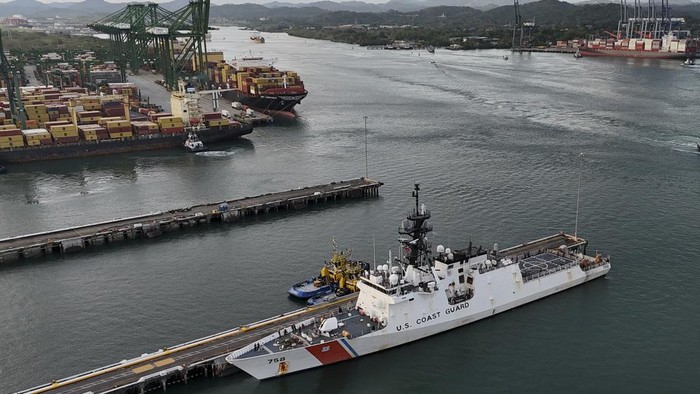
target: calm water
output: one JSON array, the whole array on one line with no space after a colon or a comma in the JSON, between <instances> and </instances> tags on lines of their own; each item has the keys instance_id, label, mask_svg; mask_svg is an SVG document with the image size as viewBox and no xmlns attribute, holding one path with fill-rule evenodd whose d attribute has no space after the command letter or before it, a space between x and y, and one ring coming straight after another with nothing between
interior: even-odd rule
<instances>
[{"instance_id":1,"label":"calm water","mask_svg":"<svg viewBox=\"0 0 700 394\"><path fill-rule=\"evenodd\" d=\"M274 315L300 306L285 294L291 282L316 274L320 262L329 257L333 236L356 257L372 261L374 238L379 259L385 259L389 246L396 250L397 226L410 205L412 183L421 182L425 202L433 211L433 242L461 248L469 241L503 247L574 227L579 155L583 151L579 233L590 240L590 248L610 252L614 268L606 278L478 323L372 356L264 383L242 374L225 379L201 381L168 390L175 393L272 392L401 392L528 391L551 392L646 392L694 390L700 354L698 295L700 216L700 156L694 152L700 133L697 123L700 68L683 68L678 61L575 59L569 55L513 55L505 62L500 51L426 53L367 50L354 46L265 34L265 45L250 44L247 32L226 28L216 32L209 48L224 50L228 59L250 52L278 59L278 68L299 71L310 93L299 108L299 125L257 128L250 138L212 153L193 155L170 151L10 167L11 173L0 178L0 238L30 232L363 176L365 169L363 116L368 116L369 175L384 182L379 199L344 204L299 213L267 217L202 232L183 232L121 248L104 248L92 253L0 267L0 392L11 392Z\"/></svg>"}]
</instances>

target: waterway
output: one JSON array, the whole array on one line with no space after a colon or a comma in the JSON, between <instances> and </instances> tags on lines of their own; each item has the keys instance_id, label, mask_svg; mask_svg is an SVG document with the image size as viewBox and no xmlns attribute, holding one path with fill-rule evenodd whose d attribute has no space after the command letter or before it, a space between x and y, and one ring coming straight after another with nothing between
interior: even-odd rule
<instances>
[{"instance_id":1,"label":"waterway","mask_svg":"<svg viewBox=\"0 0 700 394\"><path fill-rule=\"evenodd\" d=\"M0 238L102 220L358 177L366 174L385 183L377 199L255 219L205 232L185 231L123 247L0 267L0 385L4 393L22 389L274 315L301 306L285 294L291 283L316 274L321 262L330 257L333 237L356 258L372 261L384 261L389 247L397 251L397 226L410 207L413 182L420 182L425 203L432 209L434 229L430 242L458 248L468 243L507 246L561 231L574 232L578 177L582 174L578 233L590 240L590 250L610 252L614 266L608 277L487 320L379 354L265 383L242 374L219 380L203 380L167 390L174 393L285 392L493 392L516 391L559 392L687 392L694 390L700 344L696 281L700 251L700 157L694 147L700 136L697 120L700 68L682 67L679 61L575 58L559 54L522 54L503 59L504 51L385 51L265 33L266 44L253 44L245 31L227 27L215 32L208 48L224 50L228 59L250 53L277 59L277 68L298 71L310 93L298 108L299 124L257 128L246 140L198 155L169 151L15 166L0 179Z\"/></svg>"}]
</instances>

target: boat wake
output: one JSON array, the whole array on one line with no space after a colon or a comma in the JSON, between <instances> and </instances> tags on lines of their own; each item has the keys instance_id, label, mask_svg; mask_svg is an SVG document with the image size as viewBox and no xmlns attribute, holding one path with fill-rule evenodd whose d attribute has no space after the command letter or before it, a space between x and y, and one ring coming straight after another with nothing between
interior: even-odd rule
<instances>
[{"instance_id":1,"label":"boat wake","mask_svg":"<svg viewBox=\"0 0 700 394\"><path fill-rule=\"evenodd\" d=\"M238 152L234 151L206 151L204 152L199 152L195 153L195 155L203 157L229 157L234 155Z\"/></svg>"}]
</instances>

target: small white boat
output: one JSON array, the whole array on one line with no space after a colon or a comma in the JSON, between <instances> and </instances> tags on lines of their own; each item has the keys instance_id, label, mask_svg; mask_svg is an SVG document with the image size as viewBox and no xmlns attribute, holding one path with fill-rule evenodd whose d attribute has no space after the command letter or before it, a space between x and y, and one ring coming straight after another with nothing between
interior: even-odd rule
<instances>
[{"instance_id":1,"label":"small white boat","mask_svg":"<svg viewBox=\"0 0 700 394\"><path fill-rule=\"evenodd\" d=\"M187 138L184 143L184 148L193 153L205 151L207 149L203 143L198 137L195 133L189 133Z\"/></svg>"}]
</instances>

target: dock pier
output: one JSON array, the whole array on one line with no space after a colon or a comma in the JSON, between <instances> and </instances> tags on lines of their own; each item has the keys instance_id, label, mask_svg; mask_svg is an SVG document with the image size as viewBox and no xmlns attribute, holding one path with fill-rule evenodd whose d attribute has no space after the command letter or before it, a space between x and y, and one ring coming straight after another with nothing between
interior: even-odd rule
<instances>
[{"instance_id":1,"label":"dock pier","mask_svg":"<svg viewBox=\"0 0 700 394\"><path fill-rule=\"evenodd\" d=\"M224 358L232 352L267 336L288 326L290 322L313 317L322 317L339 308L353 308L359 293L354 293L324 304L300 309L267 319L171 347L163 348L155 352L61 379L19 392L18 394L64 393L142 393L154 390L166 390L167 386L200 377L221 377L228 376L239 371L236 367L227 363Z\"/></svg>"},{"instance_id":2,"label":"dock pier","mask_svg":"<svg viewBox=\"0 0 700 394\"><path fill-rule=\"evenodd\" d=\"M105 244L112 244L131 239L148 239L176 230L219 222L226 223L239 221L246 217L259 215L280 211L293 211L305 209L310 205L326 203L347 199L357 199L378 196L381 182L362 177L358 179L349 180L238 199L197 205L191 207L111 220L97 223L38 233L0 239L0 263L45 256L53 254L65 254L83 251Z\"/></svg>"}]
</instances>

